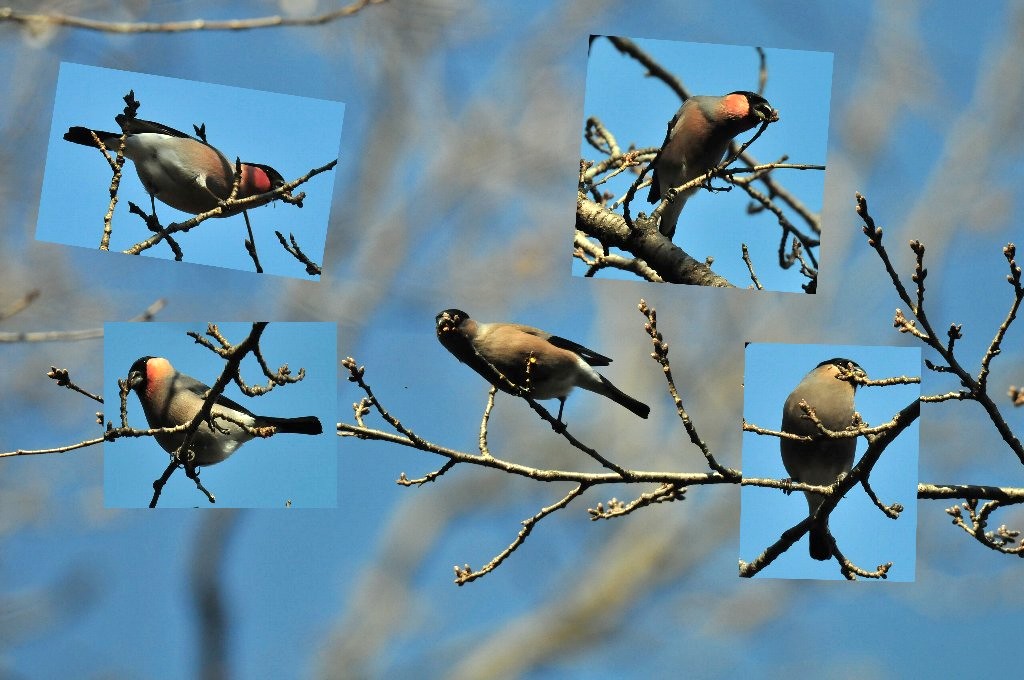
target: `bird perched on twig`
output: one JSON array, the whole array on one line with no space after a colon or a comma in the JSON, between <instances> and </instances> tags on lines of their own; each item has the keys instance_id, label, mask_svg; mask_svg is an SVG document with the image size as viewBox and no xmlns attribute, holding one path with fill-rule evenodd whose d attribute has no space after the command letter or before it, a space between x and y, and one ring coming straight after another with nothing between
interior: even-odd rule
<instances>
[{"instance_id":1,"label":"bird perched on twig","mask_svg":"<svg viewBox=\"0 0 1024 680\"><path fill-rule=\"evenodd\" d=\"M653 204L664 198L670 188L680 186L715 168L723 159L733 138L763 122L778 120L778 113L763 96L747 91L736 91L722 96L695 95L685 100L669 123L667 133L662 146L652 163L654 169L648 201ZM698 190L694 187L679 193L661 214L659 231L671 240L675 232L678 218L688 198Z\"/></svg>"},{"instance_id":2,"label":"bird perched on twig","mask_svg":"<svg viewBox=\"0 0 1024 680\"><path fill-rule=\"evenodd\" d=\"M209 386L189 376L177 372L166 358L146 356L135 361L129 370L128 385L137 394L150 427L155 428L173 427L189 423L201 409ZM277 433L289 433L317 435L323 432L320 420L316 416L293 417L274 417L257 415L223 395L218 395L211 411L212 428L209 422L201 423L190 444L190 449L194 454L194 466L212 465L226 459L240 446L256 436L236 423L241 423L250 428L274 427ZM183 432L155 434L157 441L165 451L173 454L181 446L184 436Z\"/></svg>"},{"instance_id":3,"label":"bird perched on twig","mask_svg":"<svg viewBox=\"0 0 1024 680\"><path fill-rule=\"evenodd\" d=\"M230 196L235 176L234 164L212 145L163 124L125 116L121 114L114 119L126 134L124 156L133 161L139 178L148 193L171 207L194 215L213 209ZM270 192L286 182L279 172L267 165L243 162L241 166L241 178L236 198L240 199ZM62 138L77 144L99 148L94 133L112 155L117 152L122 134L74 126ZM271 201L279 196L273 196L245 208L253 208ZM237 214L242 208L221 212L221 217Z\"/></svg>"},{"instance_id":4,"label":"bird perched on twig","mask_svg":"<svg viewBox=\"0 0 1024 680\"><path fill-rule=\"evenodd\" d=\"M863 368L851 360L843 358L833 358L822 362L806 375L788 397L783 408L782 419L782 431L805 436L820 436L817 425L807 417L800 405L801 400L812 408L823 426L832 431L842 431L854 424L854 401L856 384L837 377L842 369L866 378ZM856 437L832 438L821 436L814 441L806 442L781 438L780 442L783 464L794 481L813 485L826 486L834 484L840 475L849 472L852 468L857 441ZM829 560L833 552L827 520L809 531L809 554L815 560ZM804 491L811 516L815 513L825 498L819 494Z\"/></svg>"},{"instance_id":5,"label":"bird perched on twig","mask_svg":"<svg viewBox=\"0 0 1024 680\"><path fill-rule=\"evenodd\" d=\"M612 360L581 345L533 327L512 323L478 323L465 312L457 309L446 309L435 316L438 341L458 359L472 368L495 386L510 394L517 394L510 384L526 391L527 396L536 399L557 398L561 402L557 419L560 423L565 400L573 387L579 387L605 396L642 418L648 418L650 407L624 393L592 367L610 365Z\"/></svg>"}]
</instances>

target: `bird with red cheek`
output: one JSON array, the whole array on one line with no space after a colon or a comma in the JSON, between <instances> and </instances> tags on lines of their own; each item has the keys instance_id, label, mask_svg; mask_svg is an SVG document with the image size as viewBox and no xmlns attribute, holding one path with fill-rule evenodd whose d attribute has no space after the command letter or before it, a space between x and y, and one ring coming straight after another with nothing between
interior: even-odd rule
<instances>
[{"instance_id":1,"label":"bird with red cheek","mask_svg":"<svg viewBox=\"0 0 1024 680\"><path fill-rule=\"evenodd\" d=\"M783 464L794 481L821 486L833 485L838 478L851 470L855 454L857 439L852 437L834 439L821 436L816 424L807 417L800 405L801 400L812 408L823 425L831 431L841 431L853 425L855 409L854 404L856 384L839 378L840 369L851 370L858 376L866 377L866 373L858 364L846 358L834 358L822 362L804 377L788 397L784 405L782 417L782 431L805 436L817 436L816 440L808 442L781 438L780 443ZM814 560L828 561L833 554L827 521L811 529L809 536L809 553ZM820 494L804 491L810 515L813 515L825 500Z\"/></svg>"},{"instance_id":2,"label":"bird with red cheek","mask_svg":"<svg viewBox=\"0 0 1024 680\"><path fill-rule=\"evenodd\" d=\"M610 365L612 360L577 343L530 326L512 323L482 323L470 318L466 312L456 309L446 309L435 316L437 337L440 343L456 357L498 388L510 394L516 394L508 383L527 390L527 395L538 400L557 398L561 402L557 419L560 423L565 399L575 386L607 397L643 419L649 418L650 407L623 392L592 367Z\"/></svg>"},{"instance_id":3,"label":"bird with red cheek","mask_svg":"<svg viewBox=\"0 0 1024 680\"><path fill-rule=\"evenodd\" d=\"M137 394L150 427L155 428L173 427L191 422L203 405L209 386L189 376L177 372L166 358L146 356L138 359L131 366L128 377L128 386ZM219 395L211 409L212 429L208 421L200 425L190 445L195 466L213 465L226 459L240 446L255 436L237 423L241 423L250 428L275 427L275 434L286 433L317 435L323 432L320 420L316 416L293 417L274 417L257 415L223 395ZM183 432L155 434L157 441L166 452L175 453L185 437Z\"/></svg>"},{"instance_id":4,"label":"bird with red cheek","mask_svg":"<svg viewBox=\"0 0 1024 680\"><path fill-rule=\"evenodd\" d=\"M116 120L126 134L124 156L133 161L138 177L151 197L181 211L194 215L213 209L230 196L235 177L234 164L212 145L159 123L117 115ZM285 184L284 177L269 165L242 162L241 177L236 198L240 199L267 193ZM117 152L121 134L74 126L62 138L77 144L99 148L94 133L112 155ZM280 196L272 196L243 208L247 209L273 201ZM243 207L221 212L221 217L237 214Z\"/></svg>"},{"instance_id":5,"label":"bird with red cheek","mask_svg":"<svg viewBox=\"0 0 1024 680\"><path fill-rule=\"evenodd\" d=\"M670 188L679 186L715 168L723 159L733 138L765 121L778 121L778 113L763 96L747 91L736 91L723 96L690 96L680 107L669 123L666 137L661 148L652 163L654 169L648 201L653 204L664 198ZM673 237L679 216L688 198L696 192L698 188L690 188L678 194L670 205L666 206L660 220L659 231L669 239Z\"/></svg>"}]
</instances>

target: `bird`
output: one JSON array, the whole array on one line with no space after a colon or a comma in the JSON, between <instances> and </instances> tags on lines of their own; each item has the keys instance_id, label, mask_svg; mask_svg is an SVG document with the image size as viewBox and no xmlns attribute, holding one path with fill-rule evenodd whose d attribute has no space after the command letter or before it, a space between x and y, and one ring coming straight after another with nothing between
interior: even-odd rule
<instances>
[{"instance_id":1,"label":"bird","mask_svg":"<svg viewBox=\"0 0 1024 680\"><path fill-rule=\"evenodd\" d=\"M173 427L189 423L202 408L209 386L187 375L177 372L168 359L161 357L145 356L136 360L129 370L128 385L138 397L150 428ZM190 444L190 451L194 453L192 464L196 466L212 465L227 459L240 446L256 436L231 421L214 417L212 429L208 422L201 423ZM224 415L255 429L273 425L277 433L320 435L323 431L320 420L315 416L291 417L274 417L257 415L223 395L218 395L211 411L212 416ZM172 454L178 450L184 438L183 432L155 434L156 440L165 451Z\"/></svg>"},{"instance_id":2,"label":"bird","mask_svg":"<svg viewBox=\"0 0 1024 680\"><path fill-rule=\"evenodd\" d=\"M786 399L782 414L782 432L813 436L820 434L818 428L805 414L799 403L803 401L814 410L822 425L833 431L842 431L854 424L856 383L837 378L841 368L864 378L867 374L857 363L849 359L836 357L820 363L806 375ZM823 437L809 442L780 438L782 460L793 481L820 486L832 485L842 475L850 471L853 463L857 440L853 437L831 439ZM814 560L824 561L830 559L833 551L827 521L811 528L809 536L809 554ZM824 500L822 495L805 491L810 516L815 513Z\"/></svg>"},{"instance_id":3,"label":"bird","mask_svg":"<svg viewBox=\"0 0 1024 680\"><path fill-rule=\"evenodd\" d=\"M735 136L765 121L778 121L778 113L762 95L740 90L721 96L694 95L686 99L669 122L666 137L652 163L653 173L648 199L649 203L656 203L665 197L670 188L679 186L715 168L722 160ZM674 236L679 215L688 198L697 191L696 187L679 193L661 214L659 231L669 239Z\"/></svg>"},{"instance_id":4,"label":"bird","mask_svg":"<svg viewBox=\"0 0 1024 680\"><path fill-rule=\"evenodd\" d=\"M643 419L649 418L650 407L623 392L592 367L610 365L611 359L574 342L533 327L514 323L479 323L462 310L451 308L438 313L435 318L437 335L439 342L461 362L466 364L498 388L510 394L517 394L509 383L527 391L528 396L540 400L558 398L560 403L557 420L560 424L566 397L576 386L607 397Z\"/></svg>"},{"instance_id":5,"label":"bird","mask_svg":"<svg viewBox=\"0 0 1024 680\"><path fill-rule=\"evenodd\" d=\"M180 211L195 215L215 208L230 196L235 176L234 164L212 145L160 123L119 115L115 119L126 135L124 156L133 161L139 179L150 196ZM241 178L236 198L240 199L270 192L286 183L280 172L268 165L244 162L241 166ZM112 155L118 150L122 133L107 132L74 125L64 134L63 139L77 144L99 148L94 133ZM242 208L223 211L219 216L224 217L267 203L280 197L275 195Z\"/></svg>"}]
</instances>

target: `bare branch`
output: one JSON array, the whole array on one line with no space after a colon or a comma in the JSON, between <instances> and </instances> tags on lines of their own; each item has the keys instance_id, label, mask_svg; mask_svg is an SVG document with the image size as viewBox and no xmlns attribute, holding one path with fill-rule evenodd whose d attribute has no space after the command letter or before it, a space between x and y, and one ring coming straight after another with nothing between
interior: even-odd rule
<instances>
[{"instance_id":1,"label":"bare branch","mask_svg":"<svg viewBox=\"0 0 1024 680\"><path fill-rule=\"evenodd\" d=\"M0 22L20 23L29 26L50 25L102 32L126 34L135 33L174 33L198 31L236 31L289 26L312 26L324 24L353 15L367 6L382 3L387 0L357 0L348 6L309 17L283 17L279 15L249 19L207 20L202 19L168 22L109 22L89 19L58 13L33 14L19 11L12 8L0 8Z\"/></svg>"}]
</instances>

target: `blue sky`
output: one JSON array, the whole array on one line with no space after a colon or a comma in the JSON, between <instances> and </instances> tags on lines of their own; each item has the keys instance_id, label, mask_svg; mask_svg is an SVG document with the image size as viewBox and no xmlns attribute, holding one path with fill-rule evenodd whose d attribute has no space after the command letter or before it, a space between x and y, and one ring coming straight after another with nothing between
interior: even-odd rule
<instances>
[{"instance_id":1,"label":"blue sky","mask_svg":"<svg viewBox=\"0 0 1024 680\"><path fill-rule=\"evenodd\" d=\"M335 327L328 323L270 323L262 335L260 345L272 371L286 362L294 374L303 367L308 375L299 383L278 387L262 397L246 398L232 381L223 394L257 414L290 417L318 415L325 431L319 436L283 435L249 441L226 460L201 470L202 483L217 497L216 507L250 507L283 508L289 499L293 508L335 507L337 498L337 441L332 427L337 413ZM104 350L106 416L118 426L118 379L126 377L130 366L140 356L166 357L179 372L211 385L223 371L223 360L185 335L187 331L206 332L206 323L156 323L107 323ZM154 438L124 438L104 445L104 496L107 507L149 507L153 483L166 468L167 456ZM209 501L179 469L164 486L157 508L207 506ZM250 384L265 385L267 381L253 356L247 356L242 363L242 377ZM237 344L249 334L251 323L223 323L217 325L228 340ZM141 430L148 427L136 394L131 393L128 400L129 424Z\"/></svg>"},{"instance_id":2,"label":"blue sky","mask_svg":"<svg viewBox=\"0 0 1024 680\"><path fill-rule=\"evenodd\" d=\"M1019 3L994 3L989 12L966 12L957 4L700 2L512 3L489 0L472 6L391 0L356 20L313 29L128 36L69 30L32 35L8 28L0 50L10 97L0 100L0 122L7 134L0 271L4 301L39 287L41 300L0 330L94 327L130 318L160 296L169 300L158 319L201 331L208 319L271 319L268 343L288 320L337 323L337 356L355 355L385 405L409 427L436 442L473 452L487 389L483 379L449 355L434 337L434 314L455 305L483 320L521 321L564 335L615 358L603 374L653 409L647 422L587 391L570 396L565 415L573 431L633 468L704 471L706 464L682 431L635 306L642 296L657 308L686 407L717 455L735 468L753 464L743 433L745 341L789 346L848 345L871 374L890 375L891 351L876 357L859 346L914 344L890 326L896 297L852 210L854 190L868 194L898 270L910 274L909 238L927 242L929 312L940 334L950 322L965 324L960 347L972 371L1010 303L1001 245L1023 239L1017 90L1023 57L992 62L1018 41ZM807 559L804 542L754 580L737 578L737 560L758 554L772 534L800 519L802 500L769 490L750 490L783 514L746 548L746 491L724 486L694 488L684 502L653 507L613 522L590 522L585 507L639 491L625 486L596 490L543 522L497 572L463 589L451 584L453 563L481 565L510 542L523 521L569 489L460 466L433 485L407 490L393 480L437 469L441 458L396 446L344 438L335 445L338 508L284 512L281 483L265 488L271 508L240 512L222 562L230 664L237 677L331 676L325 657L343 650L348 671L368 677L451 677L473 655L518 663L526 678L653 675L682 666L694 677L941 677L1005 673L1004 651L1017 645L1022 596L1019 560L988 551L950 523L947 500L911 503L898 522L856 509L863 492L852 490L831 521L843 545L859 551L859 517L903 532L917 511L915 556L898 537L888 537L880 558L914 566L914 582L866 584L791 578ZM692 83L694 91L754 86L757 66L750 44L774 48L768 94L783 116L754 146L757 155L798 120L804 106L787 103L784 50L834 55L824 208L826 231L819 295L717 290L571 277L568 252L588 68L586 37L591 33L738 46L739 83ZM309 184L306 209L281 204L252 212L258 237L308 213L313 198L334 196L325 276L318 282L96 252L109 175L99 154L59 139L69 125L109 126L127 88L96 91L59 123L50 120L61 61L346 103L341 164ZM0 601L19 615L0 638L0 675L176 678L196 671L197 619L187 573L204 523L217 514L178 472L169 485L185 492L184 510L152 511L104 507L104 451L97 447L65 454L0 459ZM147 347L103 363L101 342L0 346L2 449L53 446L95 436L94 404L44 379L50 365L65 366L88 389L107 389ZM1021 467L975 404L923 407L920 425L919 480L1023 486ZM247 146L268 126L258 107L207 114L220 98L179 98L156 107L164 85L141 98L141 115L187 130L202 119L225 153L266 161L292 177L339 154L336 139L302 153ZM524 464L590 470L597 465L564 444L519 401L500 394L492 421L493 450ZM97 205L68 223L90 235L83 248L36 241L37 210L58 149ZM173 2L147 6L141 19L221 18L282 11L277 4ZM678 102L621 56L614 72L665 96L634 141L657 145ZM993 394L1023 383L1024 345L1018 325L993 365ZM809 351L778 379L780 394L763 398L764 422L776 424L786 392L821 357ZM228 477L270 448L313 439L295 436L251 443L203 475ZM141 442L140 506L167 456L152 442ZM359 391L341 376L324 418L349 420ZM324 352L292 341L267 359L311 368ZM161 347L179 363L211 354L177 334ZM888 388L871 388L857 397L866 418L877 423L903 403L865 412ZM748 235L756 220L728 207L733 219L720 233ZM302 384L285 389L285 408L258 398L258 412L287 413ZM924 392L955 390L956 381L925 371ZM302 117L283 134L290 147L317 122ZM239 241L245 228L232 217L208 226ZM1024 527L1020 508L997 512L996 522ZM777 442L768 442L763 461L780 469ZM230 480L221 477L211 487L226 504ZM688 210L733 197L696 196ZM1023 413L1000 405L1018 434ZM198 366L191 376L216 376L216 366ZM282 273L306 279L293 262ZM950 626L982 617L986 625Z\"/></svg>"},{"instance_id":3,"label":"blue sky","mask_svg":"<svg viewBox=\"0 0 1024 680\"><path fill-rule=\"evenodd\" d=\"M861 567L872 571L878 564L893 562L887 582L913 581L915 572L918 464L918 424L915 420L888 448L871 475L871 484L883 504L901 503L905 508L899 520L891 520L876 509L859 484L849 493L830 516L830 527L843 553ZM773 430L781 429L782 404L807 372L821 362L833 357L852 358L874 379L904 375L919 378L921 369L920 348L875 346L754 344L746 348L744 379L744 416L748 422ZM807 506L801 491L786 497L780 490L748 486L741 490L740 559L750 562L777 539L781 533L807 516ZM883 387L858 388L855 405L865 422L877 427L920 396L918 385ZM835 561L816 562L807 555L807 535L762 572L757 577L843 579ZM784 479L789 476L782 464L778 438L747 432L743 436L743 471L745 476ZM860 437L855 462L859 461L868 443Z\"/></svg>"},{"instance_id":4,"label":"blue sky","mask_svg":"<svg viewBox=\"0 0 1024 680\"><path fill-rule=\"evenodd\" d=\"M132 89L141 105L137 117L158 122L192 135L192 125L206 124L207 139L233 163L235 159L274 166L288 182L338 157L344 108L340 102L226 86L65 62L58 78L37 231L38 239L97 249L109 200L110 168L99 151L65 141L62 137L71 125L118 132L114 117L124 109L123 96ZM261 264L266 273L309 279L304 266L283 250L273 232L294 233L302 249L314 262L321 263L336 173L331 171L318 175L292 193L306 192L303 208L278 202L249 211ZM177 237L188 262L254 271L254 264L242 244L248 238L243 215L214 220ZM126 162L115 213L111 251L121 251L151 235L139 217L128 213L128 200L148 211L151 203L130 161ZM164 225L191 217L157 201L157 213ZM173 259L173 253L165 243L144 251L144 255Z\"/></svg>"},{"instance_id":5,"label":"blue sky","mask_svg":"<svg viewBox=\"0 0 1024 680\"><path fill-rule=\"evenodd\" d=\"M766 289L802 292L799 285L807 281L793 270L781 271L776 262L780 232L775 219L769 214L747 216L746 208L751 199L737 189L713 194L703 190L687 201L673 241L697 260L714 257L713 270L741 288L751 284L746 267L740 258L740 243L747 243L759 278ZM761 162L774 161L787 154L791 163L825 165L831 91L833 54L826 52L772 48L764 44L769 76L764 95L780 113L780 121L769 126L748 151ZM659 79L647 76L645 68L636 60L620 53L607 39L599 38L592 44L588 66L584 119L595 116L614 134L621 148L661 146L668 123L680 105L679 97ZM666 69L677 76L692 95L723 95L734 90L758 90L759 58L753 46L662 40L638 39L633 41ZM775 177L813 211L821 211L825 175L820 171L778 170ZM622 198L636 175L625 173L600 186ZM646 203L647 189L640 190L631 205L631 214L650 214L656 205ZM604 159L581 135L580 157L596 161ZM633 275L607 269L598 276L630 279ZM574 258L573 273L583 275L587 267ZM740 143L750 138L754 131L748 131L737 138Z\"/></svg>"}]
</instances>

